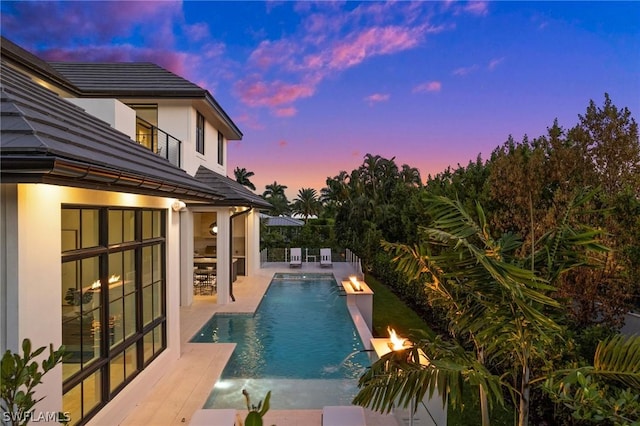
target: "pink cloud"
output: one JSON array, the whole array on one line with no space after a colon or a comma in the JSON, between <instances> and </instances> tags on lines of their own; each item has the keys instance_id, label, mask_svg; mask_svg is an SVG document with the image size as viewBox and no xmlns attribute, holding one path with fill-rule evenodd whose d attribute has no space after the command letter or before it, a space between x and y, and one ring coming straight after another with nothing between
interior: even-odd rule
<instances>
[{"instance_id":1,"label":"pink cloud","mask_svg":"<svg viewBox=\"0 0 640 426\"><path fill-rule=\"evenodd\" d=\"M484 1L477 1L473 0L475 1L470 1L463 7L463 11L473 14L477 15L484 16L488 14L488 3Z\"/></svg>"},{"instance_id":2,"label":"pink cloud","mask_svg":"<svg viewBox=\"0 0 640 426\"><path fill-rule=\"evenodd\" d=\"M72 43L77 40L83 40L93 44L111 43L115 37L121 38L129 36L138 30L145 35L145 42L159 47L174 43L172 23L183 21L182 2L155 1L121 2L106 1L100 2L17 2L14 9L16 15L8 19L2 18L3 32L19 35L26 47L31 43L41 43L42 39L50 40L53 45L63 45ZM24 22L38 23L38 25L24 25ZM107 17L110 19L96 19L96 17Z\"/></svg>"},{"instance_id":3,"label":"pink cloud","mask_svg":"<svg viewBox=\"0 0 640 426\"><path fill-rule=\"evenodd\" d=\"M288 146L288 142L285 140L282 140L278 141L278 147L283 148L287 147Z\"/></svg>"},{"instance_id":4,"label":"pink cloud","mask_svg":"<svg viewBox=\"0 0 640 426\"><path fill-rule=\"evenodd\" d=\"M265 126L261 123L257 117L249 113L246 112L235 116L234 121L248 127L253 130L264 130Z\"/></svg>"},{"instance_id":5,"label":"pink cloud","mask_svg":"<svg viewBox=\"0 0 640 426\"><path fill-rule=\"evenodd\" d=\"M290 106L289 107L277 108L273 111L275 116L280 117L291 117L296 115L298 110L294 107Z\"/></svg>"},{"instance_id":6,"label":"pink cloud","mask_svg":"<svg viewBox=\"0 0 640 426\"><path fill-rule=\"evenodd\" d=\"M258 106L279 107L286 104L289 104L301 98L305 98L313 95L315 91L315 87L301 83L299 84L290 84L279 80L271 82L267 82L259 80L250 79L244 80L237 83L235 88L241 98L247 105L254 106Z\"/></svg>"},{"instance_id":7,"label":"pink cloud","mask_svg":"<svg viewBox=\"0 0 640 426\"><path fill-rule=\"evenodd\" d=\"M453 71L453 74L459 76L464 76L476 71L478 68L478 66L474 64L474 65L467 67L462 67L458 68Z\"/></svg>"},{"instance_id":8,"label":"pink cloud","mask_svg":"<svg viewBox=\"0 0 640 426\"><path fill-rule=\"evenodd\" d=\"M488 65L488 69L492 71L493 70L504 61L505 58L503 57L499 58L496 58L491 60Z\"/></svg>"},{"instance_id":9,"label":"pink cloud","mask_svg":"<svg viewBox=\"0 0 640 426\"><path fill-rule=\"evenodd\" d=\"M335 69L345 69L357 65L363 61L368 57L379 55L395 53L415 47L420 41L422 34L422 29L414 28L405 28L397 26L389 26L385 27L376 27L367 29L360 33L354 33L350 39L344 42L338 43L330 52L330 57L328 60L328 67Z\"/></svg>"},{"instance_id":10,"label":"pink cloud","mask_svg":"<svg viewBox=\"0 0 640 426\"><path fill-rule=\"evenodd\" d=\"M442 85L440 81L428 81L430 82L426 82L414 87L412 91L413 93L432 92L439 92L441 89Z\"/></svg>"},{"instance_id":11,"label":"pink cloud","mask_svg":"<svg viewBox=\"0 0 640 426\"><path fill-rule=\"evenodd\" d=\"M264 40L258 46L251 54L249 58L250 63L255 65L262 69L266 69L279 64L285 64L290 61L292 54L298 49L295 44L286 40L280 40L276 41Z\"/></svg>"},{"instance_id":12,"label":"pink cloud","mask_svg":"<svg viewBox=\"0 0 640 426\"><path fill-rule=\"evenodd\" d=\"M196 42L206 40L210 38L210 34L208 25L204 23L198 23L191 25L184 25L183 30L190 39L191 40Z\"/></svg>"},{"instance_id":13,"label":"pink cloud","mask_svg":"<svg viewBox=\"0 0 640 426\"><path fill-rule=\"evenodd\" d=\"M364 98L364 100L368 102L371 106L375 103L383 102L388 100L391 96L389 94L385 94L375 93Z\"/></svg>"}]
</instances>

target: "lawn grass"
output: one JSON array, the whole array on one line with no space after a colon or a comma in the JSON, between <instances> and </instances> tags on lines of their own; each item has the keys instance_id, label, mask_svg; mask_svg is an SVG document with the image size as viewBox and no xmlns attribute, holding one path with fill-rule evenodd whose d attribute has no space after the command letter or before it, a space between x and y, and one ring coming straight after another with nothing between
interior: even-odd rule
<instances>
[{"instance_id":1,"label":"lawn grass","mask_svg":"<svg viewBox=\"0 0 640 426\"><path fill-rule=\"evenodd\" d=\"M370 275L366 275L365 280L374 293L373 308L373 328L372 333L374 337L388 337L387 326L394 328L400 336L409 336L412 329L427 329L428 325L421 317L401 300L386 286ZM454 409L449 405L447 415L447 425L452 426L472 426L481 424L481 414L477 391L470 389L463 393L464 410ZM514 422L514 412L513 407L502 408L494 407L490 414L491 426L512 426Z\"/></svg>"},{"instance_id":2,"label":"lawn grass","mask_svg":"<svg viewBox=\"0 0 640 426\"><path fill-rule=\"evenodd\" d=\"M410 330L415 329L425 330L429 328L424 320L414 311L404 303L387 287L370 275L366 275L365 281L374 293L373 308L373 328L372 333L374 337L388 337L387 326L395 329L398 334L405 337L410 334Z\"/></svg>"}]
</instances>

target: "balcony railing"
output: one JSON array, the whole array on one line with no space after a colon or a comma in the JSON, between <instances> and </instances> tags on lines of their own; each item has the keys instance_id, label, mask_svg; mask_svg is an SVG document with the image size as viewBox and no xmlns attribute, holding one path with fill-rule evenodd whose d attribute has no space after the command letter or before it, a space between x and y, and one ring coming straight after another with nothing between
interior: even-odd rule
<instances>
[{"instance_id":1,"label":"balcony railing","mask_svg":"<svg viewBox=\"0 0 640 426\"><path fill-rule=\"evenodd\" d=\"M181 141L142 119L137 117L136 138L137 142L159 155L165 158L171 163L177 167L181 167Z\"/></svg>"}]
</instances>

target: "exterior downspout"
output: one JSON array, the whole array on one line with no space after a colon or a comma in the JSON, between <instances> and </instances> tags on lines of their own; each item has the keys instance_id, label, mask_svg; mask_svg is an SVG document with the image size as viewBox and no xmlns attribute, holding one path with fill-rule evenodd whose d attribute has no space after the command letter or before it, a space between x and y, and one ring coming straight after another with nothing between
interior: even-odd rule
<instances>
[{"instance_id":1,"label":"exterior downspout","mask_svg":"<svg viewBox=\"0 0 640 426\"><path fill-rule=\"evenodd\" d=\"M232 301L235 302L235 298L233 294L233 232L233 220L234 218L250 212L253 210L253 207L249 207L249 209L232 215L229 218L229 253L230 257L229 262L229 294Z\"/></svg>"}]
</instances>

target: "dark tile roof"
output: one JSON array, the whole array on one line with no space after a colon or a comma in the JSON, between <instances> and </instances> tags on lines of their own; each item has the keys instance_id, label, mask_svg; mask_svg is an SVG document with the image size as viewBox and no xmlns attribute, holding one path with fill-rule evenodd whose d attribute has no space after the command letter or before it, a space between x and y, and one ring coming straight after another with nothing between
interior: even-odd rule
<instances>
[{"instance_id":1,"label":"dark tile roof","mask_svg":"<svg viewBox=\"0 0 640 426\"><path fill-rule=\"evenodd\" d=\"M94 96L105 95L111 97L143 96L156 97L205 97L206 90L187 80L155 64L135 62L127 63L75 62L48 62L52 67L82 91L85 96Z\"/></svg>"},{"instance_id":2,"label":"dark tile roof","mask_svg":"<svg viewBox=\"0 0 640 426\"><path fill-rule=\"evenodd\" d=\"M268 209L273 208L271 204L239 183L227 177L212 171L204 166L200 166L196 172L195 177L212 188L217 193L221 193L224 197L223 204L234 206L246 206L255 207L261 209Z\"/></svg>"},{"instance_id":3,"label":"dark tile roof","mask_svg":"<svg viewBox=\"0 0 640 426\"><path fill-rule=\"evenodd\" d=\"M8 66L4 59L0 64L0 112L1 116L0 141L0 176L3 182L34 182L172 197L209 202L213 202L222 196L211 187L201 182L154 153L133 141L107 124L34 82L18 71Z\"/></svg>"},{"instance_id":4,"label":"dark tile roof","mask_svg":"<svg viewBox=\"0 0 640 426\"><path fill-rule=\"evenodd\" d=\"M93 97L141 98L139 97L203 99L221 118L221 124L227 128L228 132L222 131L228 140L240 140L243 136L242 132L210 93L205 89L153 63L119 62L104 63L96 62L49 62L49 64L82 92L82 96Z\"/></svg>"},{"instance_id":5,"label":"dark tile roof","mask_svg":"<svg viewBox=\"0 0 640 426\"><path fill-rule=\"evenodd\" d=\"M0 49L3 57L5 57L25 68L35 75L56 83L67 90L73 93L79 92L65 77L56 70L47 62L12 42L4 37L0 37Z\"/></svg>"},{"instance_id":6,"label":"dark tile roof","mask_svg":"<svg viewBox=\"0 0 640 426\"><path fill-rule=\"evenodd\" d=\"M284 216L274 216L264 215L260 218L266 220L266 226L283 227L299 227L304 225L304 221Z\"/></svg>"}]
</instances>

